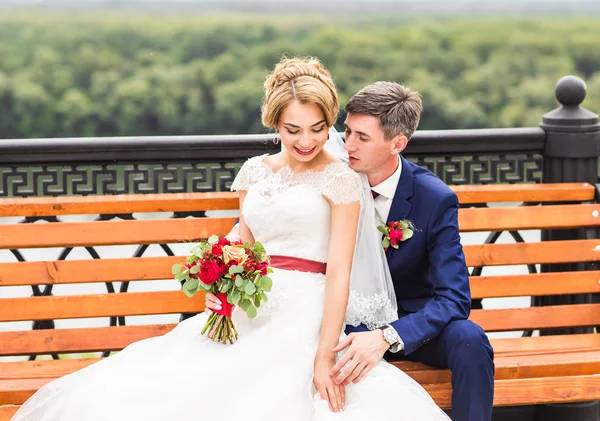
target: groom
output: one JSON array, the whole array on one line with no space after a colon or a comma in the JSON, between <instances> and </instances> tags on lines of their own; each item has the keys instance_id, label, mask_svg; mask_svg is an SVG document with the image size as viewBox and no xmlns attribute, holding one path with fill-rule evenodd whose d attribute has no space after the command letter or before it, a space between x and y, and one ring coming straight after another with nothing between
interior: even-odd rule
<instances>
[{"instance_id":1,"label":"groom","mask_svg":"<svg viewBox=\"0 0 600 421\"><path fill-rule=\"evenodd\" d=\"M405 359L452 370L452 412L454 421L489 421L491 417L494 388L494 373L493 350L486 335L480 327L467 319L470 312L470 290L467 270L460 240L457 216L459 206L456 195L434 174L406 160L400 154L406 147L420 120L422 104L418 94L399 84L388 82L376 82L364 88L350 99L345 108L347 114L345 144L351 168L367 175L375 200L376 213L380 220L385 222L408 220L415 224L414 237L399 243L398 250L390 246L386 253L398 303L399 320L370 332L365 326L347 327L348 336L334 351L348 350L331 371L337 384L361 381L383 356L387 360Z\"/></svg>"}]
</instances>

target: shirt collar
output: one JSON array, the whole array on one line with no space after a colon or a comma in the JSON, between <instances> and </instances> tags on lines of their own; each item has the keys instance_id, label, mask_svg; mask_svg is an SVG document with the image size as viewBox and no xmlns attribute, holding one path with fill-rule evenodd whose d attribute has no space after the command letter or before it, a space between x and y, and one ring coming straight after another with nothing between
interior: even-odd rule
<instances>
[{"instance_id":1,"label":"shirt collar","mask_svg":"<svg viewBox=\"0 0 600 421\"><path fill-rule=\"evenodd\" d=\"M398 166L395 172L388 178L382 182L375 186L371 187L371 189L380 195L385 197L389 199L393 199L400 179L402 168L402 162L398 154Z\"/></svg>"}]
</instances>

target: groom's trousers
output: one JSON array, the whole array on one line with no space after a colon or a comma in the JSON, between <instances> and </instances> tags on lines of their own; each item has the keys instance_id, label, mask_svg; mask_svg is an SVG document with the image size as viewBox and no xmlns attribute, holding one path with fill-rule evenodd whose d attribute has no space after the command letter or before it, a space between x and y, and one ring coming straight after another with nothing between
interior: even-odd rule
<instances>
[{"instance_id":1,"label":"groom's trousers","mask_svg":"<svg viewBox=\"0 0 600 421\"><path fill-rule=\"evenodd\" d=\"M383 356L387 361L400 360L408 360L422 363L439 368L449 368L452 373L452 421L491 421L494 390L494 371L495 371L493 350L486 335L479 326L468 320L456 320L446 326L439 336L408 355L396 354L389 352Z\"/></svg>"}]
</instances>

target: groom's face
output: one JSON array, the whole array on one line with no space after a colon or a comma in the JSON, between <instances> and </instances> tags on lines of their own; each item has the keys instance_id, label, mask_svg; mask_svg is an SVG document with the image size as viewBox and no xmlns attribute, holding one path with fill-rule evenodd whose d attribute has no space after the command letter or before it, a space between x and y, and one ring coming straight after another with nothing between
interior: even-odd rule
<instances>
[{"instance_id":1,"label":"groom's face","mask_svg":"<svg viewBox=\"0 0 600 421\"><path fill-rule=\"evenodd\" d=\"M392 160L397 161L396 141L386 141L378 118L373 116L348 113L345 123L346 128L345 139L345 148L349 155L349 166L354 170L368 175L373 172L377 172Z\"/></svg>"}]
</instances>

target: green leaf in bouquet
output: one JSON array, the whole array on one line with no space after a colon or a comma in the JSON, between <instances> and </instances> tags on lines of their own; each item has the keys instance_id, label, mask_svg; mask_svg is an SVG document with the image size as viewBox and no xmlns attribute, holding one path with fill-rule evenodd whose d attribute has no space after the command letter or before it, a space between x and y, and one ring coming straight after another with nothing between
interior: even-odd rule
<instances>
[{"instance_id":1,"label":"green leaf in bouquet","mask_svg":"<svg viewBox=\"0 0 600 421\"><path fill-rule=\"evenodd\" d=\"M268 292L271 291L272 287L272 279L267 276L262 276L261 283L261 284L263 290Z\"/></svg>"},{"instance_id":2,"label":"green leaf in bouquet","mask_svg":"<svg viewBox=\"0 0 600 421\"><path fill-rule=\"evenodd\" d=\"M181 268L183 265L179 263L177 263L172 266L172 273L173 275L177 275L181 270Z\"/></svg>"},{"instance_id":3,"label":"green leaf in bouquet","mask_svg":"<svg viewBox=\"0 0 600 421\"><path fill-rule=\"evenodd\" d=\"M187 262L191 264L192 263L193 263L199 259L199 257L194 254L191 255L187 257Z\"/></svg>"},{"instance_id":4,"label":"green leaf in bouquet","mask_svg":"<svg viewBox=\"0 0 600 421\"><path fill-rule=\"evenodd\" d=\"M191 274L195 274L199 273L200 269L200 265L195 265L191 267L190 272Z\"/></svg>"},{"instance_id":5,"label":"green leaf in bouquet","mask_svg":"<svg viewBox=\"0 0 600 421\"><path fill-rule=\"evenodd\" d=\"M254 305L258 308L260 306L261 302L261 294L256 294L254 297Z\"/></svg>"},{"instance_id":6,"label":"green leaf in bouquet","mask_svg":"<svg viewBox=\"0 0 600 421\"><path fill-rule=\"evenodd\" d=\"M274 273L274 272L273 268L269 267L267 269L267 273L270 274Z\"/></svg>"},{"instance_id":7,"label":"green leaf in bouquet","mask_svg":"<svg viewBox=\"0 0 600 421\"><path fill-rule=\"evenodd\" d=\"M211 291L212 285L208 285L203 283L204 282L199 282L199 284L198 284L200 288L206 291Z\"/></svg>"},{"instance_id":8,"label":"green leaf in bouquet","mask_svg":"<svg viewBox=\"0 0 600 421\"><path fill-rule=\"evenodd\" d=\"M255 278L254 283L257 288L261 288L262 286L262 277L259 272L259 274L257 274Z\"/></svg>"},{"instance_id":9,"label":"green leaf in bouquet","mask_svg":"<svg viewBox=\"0 0 600 421\"><path fill-rule=\"evenodd\" d=\"M228 296L228 300L230 304L238 304L241 298L241 292L237 291L239 290L235 290L230 294Z\"/></svg>"},{"instance_id":10,"label":"green leaf in bouquet","mask_svg":"<svg viewBox=\"0 0 600 421\"><path fill-rule=\"evenodd\" d=\"M257 315L257 311L256 307L252 304L250 304L245 310L246 313L248 317L252 319L256 317Z\"/></svg>"},{"instance_id":11,"label":"green leaf in bouquet","mask_svg":"<svg viewBox=\"0 0 600 421\"><path fill-rule=\"evenodd\" d=\"M261 301L266 302L268 301L268 296L263 292L262 291L260 295L261 297Z\"/></svg>"},{"instance_id":12,"label":"green leaf in bouquet","mask_svg":"<svg viewBox=\"0 0 600 421\"><path fill-rule=\"evenodd\" d=\"M197 291L199 283L198 279L190 279L190 280L185 282L183 286L183 289L191 291Z\"/></svg>"},{"instance_id":13,"label":"green leaf in bouquet","mask_svg":"<svg viewBox=\"0 0 600 421\"><path fill-rule=\"evenodd\" d=\"M204 254L200 245L196 245L191 251L191 254L196 256L199 258L203 258L204 256Z\"/></svg>"},{"instance_id":14,"label":"green leaf in bouquet","mask_svg":"<svg viewBox=\"0 0 600 421\"><path fill-rule=\"evenodd\" d=\"M234 265L230 267L229 272L230 275L236 274L243 273L244 269L242 266Z\"/></svg>"},{"instance_id":15,"label":"green leaf in bouquet","mask_svg":"<svg viewBox=\"0 0 600 421\"><path fill-rule=\"evenodd\" d=\"M186 296L190 297L190 298L194 296L197 291L198 290L193 290L191 291L184 288L183 291L184 292Z\"/></svg>"},{"instance_id":16,"label":"green leaf in bouquet","mask_svg":"<svg viewBox=\"0 0 600 421\"><path fill-rule=\"evenodd\" d=\"M186 277L186 273L182 272L180 272L175 275L175 280L180 281L184 280Z\"/></svg>"},{"instance_id":17,"label":"green leaf in bouquet","mask_svg":"<svg viewBox=\"0 0 600 421\"><path fill-rule=\"evenodd\" d=\"M220 292L223 293L227 293L233 285L233 282L231 281L227 281L223 283L220 289Z\"/></svg>"},{"instance_id":18,"label":"green leaf in bouquet","mask_svg":"<svg viewBox=\"0 0 600 421\"><path fill-rule=\"evenodd\" d=\"M244 284L244 279L239 275L237 275L235 279L235 285L236 287L241 288Z\"/></svg>"},{"instance_id":19,"label":"green leaf in bouquet","mask_svg":"<svg viewBox=\"0 0 600 421\"><path fill-rule=\"evenodd\" d=\"M256 288L253 282L247 282L245 286L245 292L250 295L255 293L256 292Z\"/></svg>"},{"instance_id":20,"label":"green leaf in bouquet","mask_svg":"<svg viewBox=\"0 0 600 421\"><path fill-rule=\"evenodd\" d=\"M219 237L216 235L212 235L207 239L208 244L213 245L217 244L219 241Z\"/></svg>"},{"instance_id":21,"label":"green leaf in bouquet","mask_svg":"<svg viewBox=\"0 0 600 421\"><path fill-rule=\"evenodd\" d=\"M245 311L250 304L251 306L251 301L247 299L242 299L240 303L240 307Z\"/></svg>"},{"instance_id":22,"label":"green leaf in bouquet","mask_svg":"<svg viewBox=\"0 0 600 421\"><path fill-rule=\"evenodd\" d=\"M266 256L266 251L261 243L257 241L255 241L253 249L256 257L258 261L262 262L265 260Z\"/></svg>"}]
</instances>

